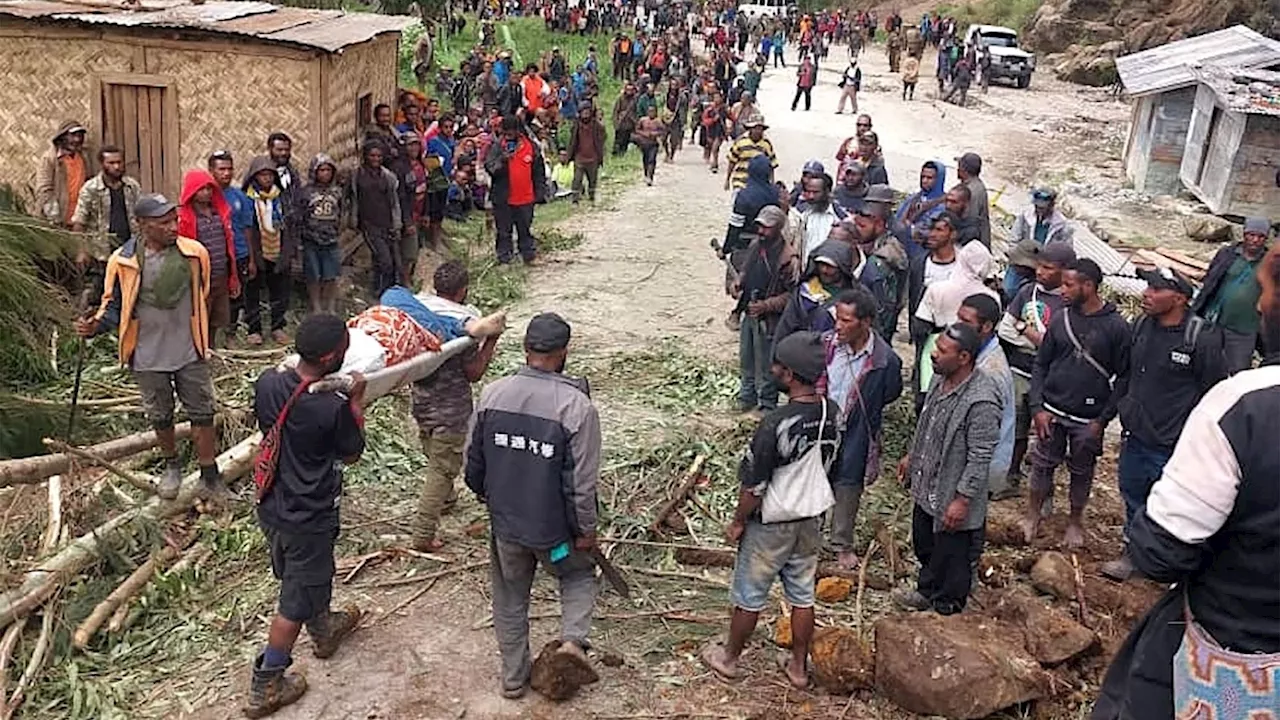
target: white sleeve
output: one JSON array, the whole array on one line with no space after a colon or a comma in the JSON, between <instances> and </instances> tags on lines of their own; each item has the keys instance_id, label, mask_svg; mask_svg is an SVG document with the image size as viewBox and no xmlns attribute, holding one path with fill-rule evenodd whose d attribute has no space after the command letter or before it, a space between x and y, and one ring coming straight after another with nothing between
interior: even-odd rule
<instances>
[{"instance_id":1,"label":"white sleeve","mask_svg":"<svg viewBox=\"0 0 1280 720\"><path fill-rule=\"evenodd\" d=\"M1236 403L1243 393L1241 380L1249 380L1242 374L1220 383L1209 391L1188 417L1171 458L1165 466L1161 477L1153 486L1147 500L1146 511L1149 518L1183 543L1196 544L1204 542L1222 527L1235 504L1241 475L1239 463L1233 448L1221 427L1220 420Z\"/></svg>"}]
</instances>

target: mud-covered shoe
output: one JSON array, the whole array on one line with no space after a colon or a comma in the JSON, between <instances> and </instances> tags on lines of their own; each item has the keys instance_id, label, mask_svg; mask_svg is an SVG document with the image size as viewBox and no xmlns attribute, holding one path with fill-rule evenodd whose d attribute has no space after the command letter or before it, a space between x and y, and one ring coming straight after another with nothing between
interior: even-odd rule
<instances>
[{"instance_id":1,"label":"mud-covered shoe","mask_svg":"<svg viewBox=\"0 0 1280 720\"><path fill-rule=\"evenodd\" d=\"M306 678L300 674L286 674L287 666L264 668L264 656L260 654L255 660L248 702L241 710L246 718L260 718L268 716L281 708L296 702L307 690Z\"/></svg>"},{"instance_id":2,"label":"mud-covered shoe","mask_svg":"<svg viewBox=\"0 0 1280 720\"><path fill-rule=\"evenodd\" d=\"M216 465L201 467L201 483L200 490L201 494L206 500L216 503L224 503L233 501L236 497L225 483Z\"/></svg>"},{"instance_id":3,"label":"mud-covered shoe","mask_svg":"<svg viewBox=\"0 0 1280 720\"><path fill-rule=\"evenodd\" d=\"M1124 582L1135 574L1135 569L1126 549L1119 558L1102 564L1100 568L1101 574L1110 579L1119 582Z\"/></svg>"},{"instance_id":4,"label":"mud-covered shoe","mask_svg":"<svg viewBox=\"0 0 1280 720\"><path fill-rule=\"evenodd\" d=\"M932 603L916 589L904 588L895 591L891 594L891 598L898 607L904 610L915 611L922 611L932 609Z\"/></svg>"},{"instance_id":5,"label":"mud-covered shoe","mask_svg":"<svg viewBox=\"0 0 1280 720\"><path fill-rule=\"evenodd\" d=\"M181 470L181 466L178 460L175 458L167 460L164 472L160 480L157 492L160 497L165 500L174 500L180 492L182 477Z\"/></svg>"},{"instance_id":6,"label":"mud-covered shoe","mask_svg":"<svg viewBox=\"0 0 1280 720\"><path fill-rule=\"evenodd\" d=\"M336 652L342 641L354 631L362 616L362 611L354 605L350 605L338 612L328 611L322 616L307 623L307 629L313 640L313 649L315 657L322 659L329 658Z\"/></svg>"}]
</instances>

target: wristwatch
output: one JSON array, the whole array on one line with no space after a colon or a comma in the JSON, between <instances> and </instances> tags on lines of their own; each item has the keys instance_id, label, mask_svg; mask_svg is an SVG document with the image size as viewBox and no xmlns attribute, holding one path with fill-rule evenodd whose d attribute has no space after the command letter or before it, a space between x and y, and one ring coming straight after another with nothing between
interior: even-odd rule
<instances>
[{"instance_id":1,"label":"wristwatch","mask_svg":"<svg viewBox=\"0 0 1280 720\"><path fill-rule=\"evenodd\" d=\"M1024 333L1028 326L1027 322L1019 320L1014 325L1016 331L1020 334Z\"/></svg>"}]
</instances>

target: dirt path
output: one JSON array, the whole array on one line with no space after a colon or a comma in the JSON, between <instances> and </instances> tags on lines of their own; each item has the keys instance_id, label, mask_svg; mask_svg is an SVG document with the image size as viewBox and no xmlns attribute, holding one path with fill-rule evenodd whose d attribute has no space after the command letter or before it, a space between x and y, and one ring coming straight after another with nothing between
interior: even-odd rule
<instances>
[{"instance_id":1,"label":"dirt path","mask_svg":"<svg viewBox=\"0 0 1280 720\"><path fill-rule=\"evenodd\" d=\"M756 651L749 666L759 671L750 683L730 688L714 680L693 661L694 647L657 646L627 631L628 623L601 619L596 637L629 660L626 667L604 671L602 681L565 705L553 705L535 695L518 702L502 700L497 692L498 655L489 619L488 577L484 569L445 578L406 610L389 617L386 613L419 589L415 584L389 592L337 586L337 601L358 601L374 615L334 659L322 662L312 659L306 639L296 652L297 666L310 677L311 690L299 703L275 715L282 720L460 718L662 717L669 713L716 710L716 717L748 717L736 702L759 695L792 706L798 714L848 711L848 717L894 717L898 714L877 698L853 702L810 695L789 700L764 652ZM580 248L554 256L530 274L528 298L511 310L514 331L506 343L518 344L525 320L537 312L554 309L574 325L574 349L594 356L627 354L673 337L699 356L732 363L737 343L721 323L729 304L722 292L723 266L707 245L723 233L731 200L721 176L707 172L697 146L687 147L674 164L660 164L655 186L636 185L597 211L572 217L561 229L585 235ZM891 87L881 52L874 49L864 59L865 84L861 110L872 114L885 146L891 180L898 189L912 190L920 163L942 157L954 170L954 156L970 148L1001 159L1018 152L1010 122L997 112L943 108L923 100L903 105ZM854 116L832 114L838 94L833 73L823 72L811 112L790 112L793 73L779 70L766 75L760 98L781 163L777 177L791 183L806 160L817 157L834 170L834 150L854 129ZM641 414L661 422L682 420L654 416L652 408L631 407L607 395L597 399L606 421L606 444ZM229 678L213 694L213 706L188 717L237 718L246 677ZM552 617L533 622L534 651L556 633L554 588L543 579L535 588L535 611ZM1048 105L1060 104L1064 98L998 87L990 95L1018 105L1031 98ZM988 183L996 188L1015 185L1016 170L993 161ZM482 546L460 542L453 565L484 559ZM631 612L680 601L676 598L653 598L646 591ZM628 609L611 597L611 613ZM686 592L725 592L691 586ZM930 93L926 77L918 95Z\"/></svg>"}]
</instances>

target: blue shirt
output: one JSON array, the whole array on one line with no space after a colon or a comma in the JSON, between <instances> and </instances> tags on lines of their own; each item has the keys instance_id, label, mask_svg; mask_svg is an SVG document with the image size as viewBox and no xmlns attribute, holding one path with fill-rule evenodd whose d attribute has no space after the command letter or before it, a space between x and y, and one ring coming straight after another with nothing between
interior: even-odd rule
<instances>
[{"instance_id":1,"label":"blue shirt","mask_svg":"<svg viewBox=\"0 0 1280 720\"><path fill-rule=\"evenodd\" d=\"M1001 391L1002 399L1000 430L997 444L993 453L990 466L990 477L992 481L1003 481L1011 468L1013 449L1015 443L1016 403L1012 372L998 338L993 335L980 351L975 364L976 368L995 380Z\"/></svg>"},{"instance_id":2,"label":"blue shirt","mask_svg":"<svg viewBox=\"0 0 1280 720\"><path fill-rule=\"evenodd\" d=\"M500 87L508 83L510 72L510 66L505 62L498 62L493 66L493 71Z\"/></svg>"},{"instance_id":3,"label":"blue shirt","mask_svg":"<svg viewBox=\"0 0 1280 720\"><path fill-rule=\"evenodd\" d=\"M453 174L453 158L456 141L452 138L445 138L440 135L436 135L427 143L426 154L432 156L436 156L441 158L441 168L446 178L452 178Z\"/></svg>"},{"instance_id":4,"label":"blue shirt","mask_svg":"<svg viewBox=\"0 0 1280 720\"><path fill-rule=\"evenodd\" d=\"M230 208L230 218L237 261L250 257L250 248L247 231L255 227L257 223L255 210L253 201L239 188L232 185L223 188L223 194Z\"/></svg>"}]
</instances>

